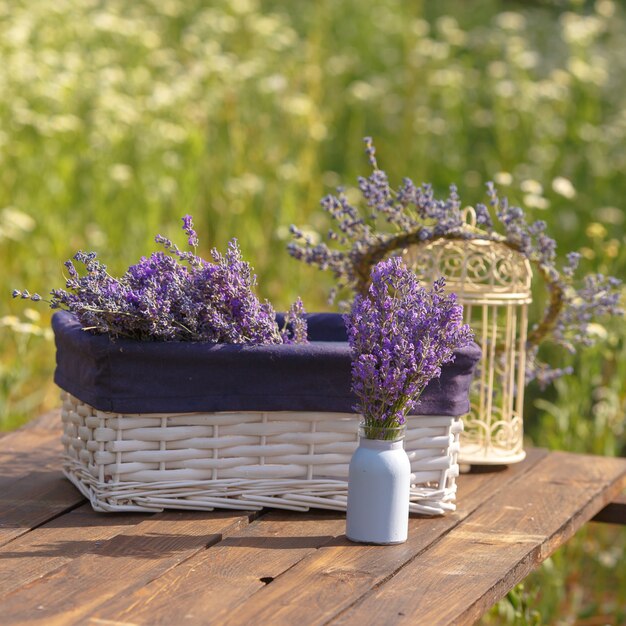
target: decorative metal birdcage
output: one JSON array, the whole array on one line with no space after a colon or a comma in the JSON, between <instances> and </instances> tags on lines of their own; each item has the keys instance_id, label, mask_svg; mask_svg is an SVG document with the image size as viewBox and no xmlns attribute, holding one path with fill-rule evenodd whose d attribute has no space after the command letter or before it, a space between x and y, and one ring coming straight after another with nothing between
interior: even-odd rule
<instances>
[{"instance_id":1,"label":"decorative metal birdcage","mask_svg":"<svg viewBox=\"0 0 626 626\"><path fill-rule=\"evenodd\" d=\"M476 237L476 214L469 206L465 211L466 229L473 234L470 238L442 238L411 246L404 251L404 260L423 280L432 281L443 275L446 279L446 290L456 293L465 310L465 321L471 325L483 353L471 390L471 414L464 417L465 431L462 435L459 461L471 464L509 464L524 460L523 439L523 414L528 316L528 305L531 301L531 287L532 271L528 259L505 244Z\"/></svg>"}]
</instances>

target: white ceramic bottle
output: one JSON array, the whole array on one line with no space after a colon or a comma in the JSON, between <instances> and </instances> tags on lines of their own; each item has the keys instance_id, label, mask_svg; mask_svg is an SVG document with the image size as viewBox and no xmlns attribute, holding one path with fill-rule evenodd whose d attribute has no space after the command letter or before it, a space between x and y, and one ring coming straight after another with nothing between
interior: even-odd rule
<instances>
[{"instance_id":1,"label":"white ceramic bottle","mask_svg":"<svg viewBox=\"0 0 626 626\"><path fill-rule=\"evenodd\" d=\"M410 485L410 463L404 448L404 427L389 429L381 433L378 429L366 428L362 421L359 431L360 438L358 448L354 453L349 466L348 493L346 525L346 535L349 540L362 543L385 544L401 543L407 540Z\"/></svg>"}]
</instances>

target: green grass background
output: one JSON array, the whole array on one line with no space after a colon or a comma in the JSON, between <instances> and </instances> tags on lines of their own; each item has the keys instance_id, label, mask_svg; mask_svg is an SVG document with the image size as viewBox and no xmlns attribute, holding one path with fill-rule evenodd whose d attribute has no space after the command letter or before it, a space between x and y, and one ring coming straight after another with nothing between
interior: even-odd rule
<instances>
[{"instance_id":1,"label":"green grass background","mask_svg":"<svg viewBox=\"0 0 626 626\"><path fill-rule=\"evenodd\" d=\"M368 172L360 138L374 136L380 164L397 184L403 176L433 183L440 194L454 181L467 205L484 198L484 182L495 178L504 194L547 222L562 254L580 249L586 269L626 277L624 222L626 187L626 7L623 2L507 1L329 0L282 2L266 0L0 0L0 294L0 429L12 429L57 402L51 382L54 354L45 307L10 300L11 289L25 287L43 294L63 284L62 262L78 249L96 250L114 272L155 249L152 237L158 232L184 241L178 229L183 213L194 215L204 254L235 236L259 275L259 293L281 309L301 294L309 311L324 309L332 279L291 259L285 251L290 223L326 232L328 223L318 207L319 199L340 183L353 190L356 176ZM626 356L624 320L600 320L593 329L600 344L571 358L548 354L558 362L572 362L577 372L544 392L530 386L525 419L532 444L607 455L625 455ZM484 618L483 624L616 624L626 622L625 530L590 525ZM537 285L535 315L539 313L544 291Z\"/></svg>"}]
</instances>

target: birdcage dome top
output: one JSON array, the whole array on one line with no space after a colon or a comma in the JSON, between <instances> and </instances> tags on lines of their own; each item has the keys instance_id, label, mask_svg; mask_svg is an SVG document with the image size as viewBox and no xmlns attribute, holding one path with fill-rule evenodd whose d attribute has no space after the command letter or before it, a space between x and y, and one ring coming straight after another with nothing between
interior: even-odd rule
<instances>
[{"instance_id":1,"label":"birdcage dome top","mask_svg":"<svg viewBox=\"0 0 626 626\"><path fill-rule=\"evenodd\" d=\"M414 245L403 251L405 262L424 280L432 281L442 276L446 277L446 289L458 294L461 302L472 303L498 304L513 303L523 304L531 301L531 291L532 269L526 257L503 242L481 239L478 231L475 226L475 215L473 210L466 209L467 231L472 237L442 238Z\"/></svg>"}]
</instances>

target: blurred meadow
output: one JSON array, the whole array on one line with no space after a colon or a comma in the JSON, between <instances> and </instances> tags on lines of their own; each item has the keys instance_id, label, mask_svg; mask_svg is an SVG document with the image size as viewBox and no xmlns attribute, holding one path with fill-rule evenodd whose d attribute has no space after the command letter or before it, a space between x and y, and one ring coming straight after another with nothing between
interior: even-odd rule
<instances>
[{"instance_id":1,"label":"blurred meadow","mask_svg":"<svg viewBox=\"0 0 626 626\"><path fill-rule=\"evenodd\" d=\"M0 0L0 289L0 430L12 429L57 402L51 380L55 356L46 306L10 300L13 287L43 294L64 284L62 262L79 249L94 250L115 273L157 248L152 237L159 232L184 244L179 218L186 213L194 215L202 254L236 236L259 277L259 292L281 310L301 294L308 310L324 310L333 279L288 257L290 223L325 232L328 225L318 200L341 183L353 194L357 175L369 173L361 138L374 136L380 164L396 184L405 176L433 184L441 196L454 181L466 205L485 199L484 184L493 179L503 195L527 208L532 218L545 220L562 256L573 249L582 252L584 269L626 278L626 5L611 0L510 2L500 1L322 0L290 3L267 0ZM601 343L567 361L576 371L544 392L530 386L526 410L527 435L534 445L607 455L625 455L626 333L624 320L601 320L591 328ZM484 618L482 624L626 624L626 529L589 525ZM544 292L537 284L537 315Z\"/></svg>"}]
</instances>

